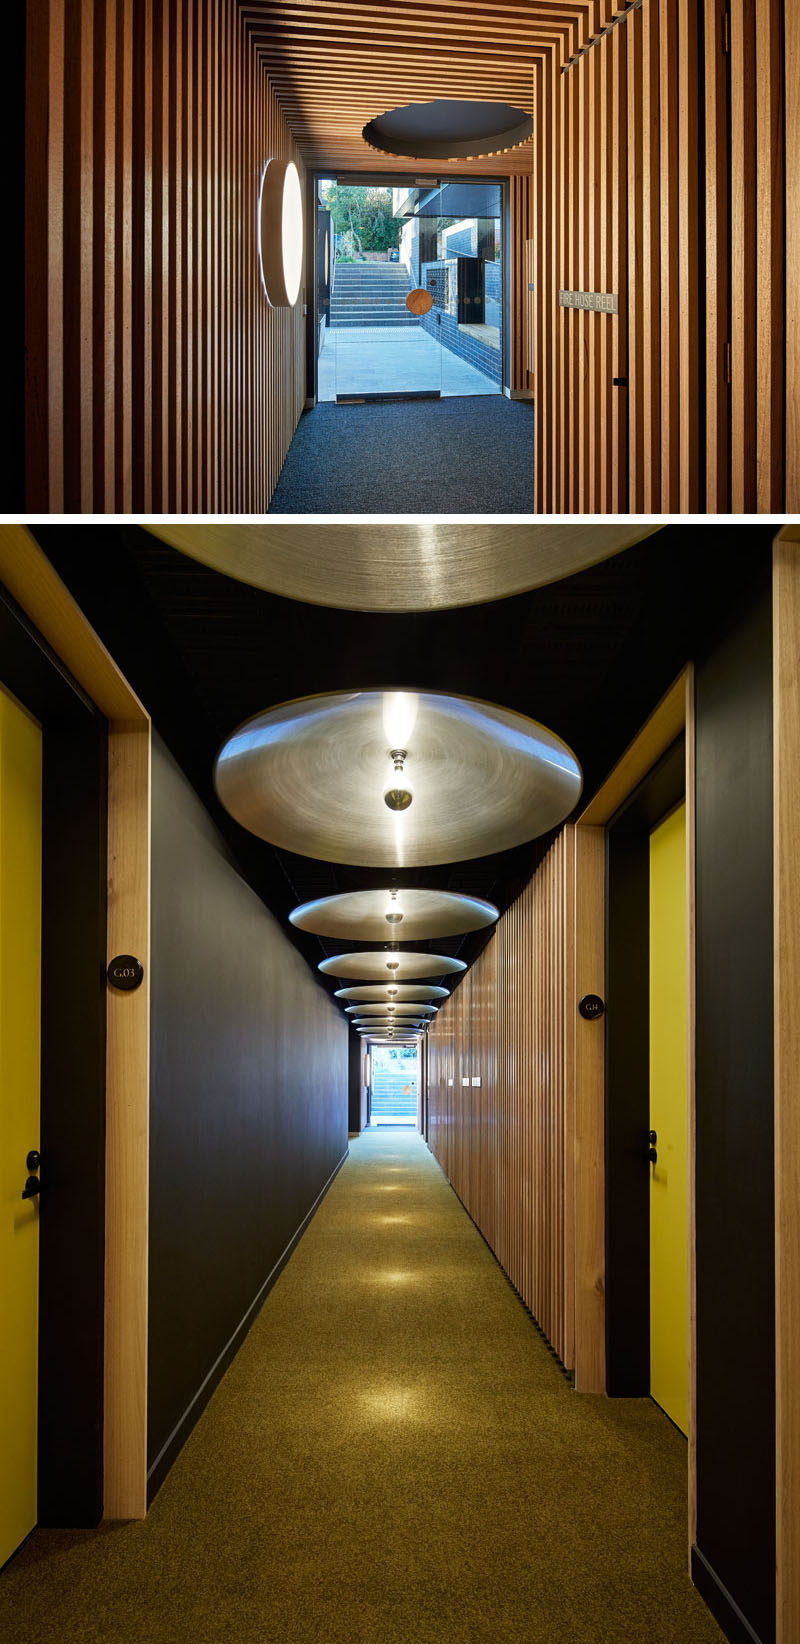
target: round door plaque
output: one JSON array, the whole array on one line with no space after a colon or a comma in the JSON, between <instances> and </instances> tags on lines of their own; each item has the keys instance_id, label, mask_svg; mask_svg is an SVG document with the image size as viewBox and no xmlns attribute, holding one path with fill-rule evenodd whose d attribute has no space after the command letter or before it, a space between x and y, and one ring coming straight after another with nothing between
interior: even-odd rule
<instances>
[{"instance_id":1,"label":"round door plaque","mask_svg":"<svg viewBox=\"0 0 800 1644\"><path fill-rule=\"evenodd\" d=\"M605 1004L602 998L595 994L588 994L580 1000L578 1008L582 1017L587 1020L595 1020L601 1018L605 1012Z\"/></svg>"},{"instance_id":2,"label":"round door plaque","mask_svg":"<svg viewBox=\"0 0 800 1644\"><path fill-rule=\"evenodd\" d=\"M406 307L412 315L422 316L429 313L433 305L433 297L430 291L419 287L410 291L406 298Z\"/></svg>"},{"instance_id":3,"label":"round door plaque","mask_svg":"<svg viewBox=\"0 0 800 1644\"><path fill-rule=\"evenodd\" d=\"M141 984L144 974L143 966L134 955L121 954L114 957L109 963L107 969L107 977L109 984L117 990L124 991L133 991Z\"/></svg>"}]
</instances>

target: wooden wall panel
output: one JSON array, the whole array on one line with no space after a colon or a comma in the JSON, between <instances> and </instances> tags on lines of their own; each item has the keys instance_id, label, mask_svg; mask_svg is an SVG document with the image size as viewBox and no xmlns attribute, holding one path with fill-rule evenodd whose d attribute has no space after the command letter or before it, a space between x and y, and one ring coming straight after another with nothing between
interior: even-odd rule
<instances>
[{"instance_id":1,"label":"wooden wall panel","mask_svg":"<svg viewBox=\"0 0 800 1644\"><path fill-rule=\"evenodd\" d=\"M784 94L796 127L788 65L797 47L790 0L746 0L728 9L724 0L641 0L639 5L605 7L589 13L591 43L581 56L560 60L558 43L537 67L535 86L535 296L536 510L542 512L782 511L797 462L796 366L790 353L788 446L785 403L787 186L797 192L794 154L785 148ZM620 314L559 310L559 289L617 294ZM790 293L800 280L790 237L788 275Z\"/></svg>"},{"instance_id":2,"label":"wooden wall panel","mask_svg":"<svg viewBox=\"0 0 800 1644\"><path fill-rule=\"evenodd\" d=\"M520 897L499 921L491 942L433 1021L428 1038L429 1146L563 1363L570 1369L574 1361L574 1157L573 1153L574 883L573 829L563 830Z\"/></svg>"},{"instance_id":3,"label":"wooden wall panel","mask_svg":"<svg viewBox=\"0 0 800 1644\"><path fill-rule=\"evenodd\" d=\"M785 133L786 179L786 314L796 316L800 311L800 71L800 6L787 7L785 18L785 66L784 81L786 100ZM787 329L786 411L787 415L786 450L787 483L786 510L793 515L800 514L800 327L793 322Z\"/></svg>"},{"instance_id":4,"label":"wooden wall panel","mask_svg":"<svg viewBox=\"0 0 800 1644\"><path fill-rule=\"evenodd\" d=\"M212 0L203 8L180 0L54 0L28 9L28 162L31 179L26 240L28 283L27 313L26 506L30 511L265 511L306 398L302 302L293 310L270 310L260 285L256 240L256 208L262 168L270 157L300 159L236 0Z\"/></svg>"}]
</instances>

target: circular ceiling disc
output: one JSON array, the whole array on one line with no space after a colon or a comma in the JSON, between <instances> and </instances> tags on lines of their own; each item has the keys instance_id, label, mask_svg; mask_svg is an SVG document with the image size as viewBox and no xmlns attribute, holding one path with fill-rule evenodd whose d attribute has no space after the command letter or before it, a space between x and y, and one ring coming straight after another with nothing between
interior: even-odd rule
<instances>
[{"instance_id":1,"label":"circular ceiling disc","mask_svg":"<svg viewBox=\"0 0 800 1644\"><path fill-rule=\"evenodd\" d=\"M356 1004L345 1007L345 1014L351 1014L360 1019L365 1018L390 1015L399 1019L410 1016L417 1017L432 1017L436 1012L436 1007L428 1004L422 1004L417 1002L399 1003L394 1006L394 1010L387 1010L387 1001L379 1003L371 1004Z\"/></svg>"},{"instance_id":2,"label":"circular ceiling disc","mask_svg":"<svg viewBox=\"0 0 800 1644\"><path fill-rule=\"evenodd\" d=\"M418 1027L429 1024L430 1019L414 1014L410 1014L404 1017L388 1015L376 1016L360 1016L353 1018L353 1025L368 1028L377 1025L383 1026L394 1025L401 1031L406 1031L413 1027Z\"/></svg>"},{"instance_id":3,"label":"circular ceiling disc","mask_svg":"<svg viewBox=\"0 0 800 1644\"><path fill-rule=\"evenodd\" d=\"M364 1022L356 1020L354 1026L366 1032L375 1032L377 1027L382 1032L394 1024L394 1016L387 1016L383 1021L371 1021L371 1018L366 1018ZM398 1032L421 1031L422 1024L412 1020L411 1023L402 1023L402 1028L398 1028Z\"/></svg>"},{"instance_id":4,"label":"circular ceiling disc","mask_svg":"<svg viewBox=\"0 0 800 1644\"><path fill-rule=\"evenodd\" d=\"M364 141L379 152L420 159L446 159L474 158L502 153L519 146L529 139L533 130L533 117L523 110L501 102L454 99L437 99L423 103L415 103L389 110L367 123L362 130Z\"/></svg>"},{"instance_id":5,"label":"circular ceiling disc","mask_svg":"<svg viewBox=\"0 0 800 1644\"><path fill-rule=\"evenodd\" d=\"M177 550L237 580L296 601L361 611L424 611L472 605L513 596L580 572L626 549L662 527L622 522L594 525L579 523L457 524L427 521L423 523L341 524L160 524L146 527Z\"/></svg>"},{"instance_id":6,"label":"circular ceiling disc","mask_svg":"<svg viewBox=\"0 0 800 1644\"><path fill-rule=\"evenodd\" d=\"M334 997L338 999L347 999L372 1003L389 1002L393 999L397 1002L418 1002L442 999L448 997L448 989L440 986L421 984L391 984L387 986L352 986L336 990Z\"/></svg>"},{"instance_id":7,"label":"circular ceiling disc","mask_svg":"<svg viewBox=\"0 0 800 1644\"><path fill-rule=\"evenodd\" d=\"M367 867L410 867L462 861L509 849L546 832L567 818L581 794L582 776L574 755L556 734L518 712L470 698L437 693L371 689L304 698L277 706L253 717L231 735L216 757L214 776L219 799L236 821L267 842L305 857ZM384 800L384 790L414 792L406 808L392 810ZM404 751L400 776L391 750ZM432 969L411 974L438 974Z\"/></svg>"},{"instance_id":8,"label":"circular ceiling disc","mask_svg":"<svg viewBox=\"0 0 800 1644\"><path fill-rule=\"evenodd\" d=\"M433 889L371 890L338 894L303 904L289 913L290 922L300 929L344 941L421 941L465 933L491 925L499 918L498 908L483 899Z\"/></svg>"},{"instance_id":9,"label":"circular ceiling disc","mask_svg":"<svg viewBox=\"0 0 800 1644\"><path fill-rule=\"evenodd\" d=\"M346 953L321 961L317 968L324 974L372 980L386 981L393 976L398 983L418 977L434 976L463 971L467 968L463 961L446 956L419 952L393 952L384 950L380 952L373 951ZM387 969L390 964L398 966L391 972Z\"/></svg>"}]
</instances>

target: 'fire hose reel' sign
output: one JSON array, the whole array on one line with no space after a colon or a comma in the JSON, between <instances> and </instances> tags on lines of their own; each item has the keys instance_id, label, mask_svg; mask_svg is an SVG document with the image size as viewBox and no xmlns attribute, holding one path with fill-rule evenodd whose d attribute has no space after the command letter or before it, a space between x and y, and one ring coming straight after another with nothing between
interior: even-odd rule
<instances>
[{"instance_id":1,"label":"'fire hose reel' sign","mask_svg":"<svg viewBox=\"0 0 800 1644\"><path fill-rule=\"evenodd\" d=\"M619 294L611 293L560 290L559 295L559 303L561 307L606 313L617 315L619 311Z\"/></svg>"},{"instance_id":2,"label":"'fire hose reel' sign","mask_svg":"<svg viewBox=\"0 0 800 1644\"><path fill-rule=\"evenodd\" d=\"M144 970L140 961L133 955L122 954L115 957L110 961L107 967L107 979L110 986L121 991L133 991L141 984L144 974Z\"/></svg>"}]
</instances>

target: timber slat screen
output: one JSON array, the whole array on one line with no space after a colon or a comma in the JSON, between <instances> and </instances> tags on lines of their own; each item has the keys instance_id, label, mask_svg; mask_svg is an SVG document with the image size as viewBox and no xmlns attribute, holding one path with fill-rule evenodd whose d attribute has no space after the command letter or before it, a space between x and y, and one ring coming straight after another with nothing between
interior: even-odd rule
<instances>
[{"instance_id":1,"label":"timber slat screen","mask_svg":"<svg viewBox=\"0 0 800 1644\"><path fill-rule=\"evenodd\" d=\"M305 401L303 303L292 310L270 310L261 288L256 245L256 210L261 173L268 158L299 157L236 0L210 0L202 6L173 0L53 0L28 7L27 143L30 208L26 230L28 395L26 498L31 511L260 511L266 509Z\"/></svg>"},{"instance_id":2,"label":"timber slat screen","mask_svg":"<svg viewBox=\"0 0 800 1644\"><path fill-rule=\"evenodd\" d=\"M305 401L303 311L270 311L260 290L255 243L255 200L265 159L292 155L319 175L414 175L431 163L379 155L360 136L364 122L399 104L449 98L505 100L534 115L534 138L509 153L436 165L437 176L493 175L508 180L511 344L507 387L535 398L535 511L547 513L794 510L800 490L800 345L788 320L800 289L798 0L445 0L240 0L49 0L28 8L27 148L26 507L32 510L264 511ZM590 294L616 299L616 313L586 307Z\"/></svg>"},{"instance_id":3,"label":"timber slat screen","mask_svg":"<svg viewBox=\"0 0 800 1644\"><path fill-rule=\"evenodd\" d=\"M432 1022L428 1040L428 1139L432 1152L564 1365L571 1370L574 1362L574 1128L573 1011L574 829L564 828L522 894L502 917L488 946Z\"/></svg>"},{"instance_id":4,"label":"timber slat screen","mask_svg":"<svg viewBox=\"0 0 800 1644\"><path fill-rule=\"evenodd\" d=\"M704 0L640 0L616 23L576 57L557 45L536 64L535 260L536 511L573 512L783 511L799 453L786 447L784 350L786 345L783 0ZM618 298L618 314L559 306L559 291L609 294ZM704 140L700 141L699 101L704 101Z\"/></svg>"}]
</instances>

